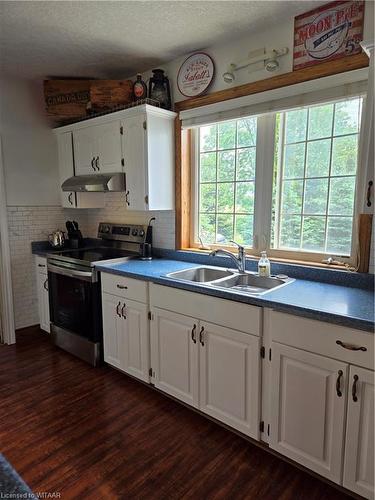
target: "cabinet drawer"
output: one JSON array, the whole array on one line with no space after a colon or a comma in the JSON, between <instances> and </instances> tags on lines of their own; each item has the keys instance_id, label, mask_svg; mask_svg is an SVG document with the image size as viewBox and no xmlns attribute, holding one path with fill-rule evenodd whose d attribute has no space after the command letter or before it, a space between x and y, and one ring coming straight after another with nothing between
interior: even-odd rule
<instances>
[{"instance_id":1,"label":"cabinet drawer","mask_svg":"<svg viewBox=\"0 0 375 500\"><path fill-rule=\"evenodd\" d=\"M277 342L336 359L344 361L348 363L372 369L374 365L374 334L350 328L343 326L335 325L317 320L307 319L267 309L265 313L265 328L270 331L271 339ZM363 348L359 350L353 350L357 348Z\"/></svg>"},{"instance_id":2,"label":"cabinet drawer","mask_svg":"<svg viewBox=\"0 0 375 500\"><path fill-rule=\"evenodd\" d=\"M151 306L175 312L223 326L258 336L261 334L262 322L262 308L206 295L154 284L150 283L150 302Z\"/></svg>"},{"instance_id":3,"label":"cabinet drawer","mask_svg":"<svg viewBox=\"0 0 375 500\"><path fill-rule=\"evenodd\" d=\"M117 296L134 300L140 302L147 303L148 283L143 281L130 278L123 276L116 275L105 273L101 273L102 291Z\"/></svg>"},{"instance_id":4,"label":"cabinet drawer","mask_svg":"<svg viewBox=\"0 0 375 500\"><path fill-rule=\"evenodd\" d=\"M36 256L35 259L36 265L36 269L38 273L43 274L47 274L47 259L44 257Z\"/></svg>"}]
</instances>

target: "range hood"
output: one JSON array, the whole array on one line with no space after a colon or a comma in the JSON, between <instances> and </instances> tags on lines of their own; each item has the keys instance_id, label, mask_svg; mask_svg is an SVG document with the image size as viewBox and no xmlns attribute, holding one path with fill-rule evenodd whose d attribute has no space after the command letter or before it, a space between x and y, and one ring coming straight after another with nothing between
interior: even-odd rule
<instances>
[{"instance_id":1,"label":"range hood","mask_svg":"<svg viewBox=\"0 0 375 500\"><path fill-rule=\"evenodd\" d=\"M61 187L63 191L78 192L124 192L126 187L125 174L123 173L109 173L107 174L73 176L64 181Z\"/></svg>"}]
</instances>

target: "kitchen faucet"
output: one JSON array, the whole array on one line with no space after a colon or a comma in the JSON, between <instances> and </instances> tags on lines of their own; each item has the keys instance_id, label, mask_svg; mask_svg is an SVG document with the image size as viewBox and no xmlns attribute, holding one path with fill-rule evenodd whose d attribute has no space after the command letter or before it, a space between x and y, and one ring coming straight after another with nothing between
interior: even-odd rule
<instances>
[{"instance_id":1,"label":"kitchen faucet","mask_svg":"<svg viewBox=\"0 0 375 500\"><path fill-rule=\"evenodd\" d=\"M222 255L230 257L235 263L237 268L238 268L239 273L244 274L245 272L246 261L245 248L239 244L232 240L229 241L234 244L238 247L238 257L234 256L231 252L221 249L216 250L212 251L209 255L210 256Z\"/></svg>"}]
</instances>

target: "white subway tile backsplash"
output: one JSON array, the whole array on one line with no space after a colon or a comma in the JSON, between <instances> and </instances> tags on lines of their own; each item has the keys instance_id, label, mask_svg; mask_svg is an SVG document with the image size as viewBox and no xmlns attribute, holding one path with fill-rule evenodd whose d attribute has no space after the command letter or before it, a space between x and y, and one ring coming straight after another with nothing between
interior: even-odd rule
<instances>
[{"instance_id":1,"label":"white subway tile backsplash","mask_svg":"<svg viewBox=\"0 0 375 500\"><path fill-rule=\"evenodd\" d=\"M7 206L12 275L15 317L16 328L21 328L39 323L38 314L34 257L31 253L31 241L46 240L51 232L57 229L65 230L65 221L71 219L78 221L84 237L96 237L98 224L102 221L124 223L147 223L150 217L156 217L154 224L154 246L162 248L175 248L175 211L147 212L134 212L126 210L122 193L108 193L106 197L106 206L102 209L79 210L65 209L59 206Z\"/></svg>"}]
</instances>

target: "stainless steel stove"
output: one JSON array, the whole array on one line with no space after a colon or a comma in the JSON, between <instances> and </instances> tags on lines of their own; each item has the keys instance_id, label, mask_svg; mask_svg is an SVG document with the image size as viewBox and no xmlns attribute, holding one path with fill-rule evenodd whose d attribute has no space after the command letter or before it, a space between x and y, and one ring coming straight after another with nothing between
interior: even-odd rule
<instances>
[{"instance_id":1,"label":"stainless steel stove","mask_svg":"<svg viewBox=\"0 0 375 500\"><path fill-rule=\"evenodd\" d=\"M152 227L139 225L100 223L98 230L99 245L95 246L48 254L47 259L49 294L52 339L57 346L96 366L102 360L102 317L100 279L100 275L95 268L96 263L123 261L136 258L150 258L152 245Z\"/></svg>"}]
</instances>

